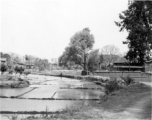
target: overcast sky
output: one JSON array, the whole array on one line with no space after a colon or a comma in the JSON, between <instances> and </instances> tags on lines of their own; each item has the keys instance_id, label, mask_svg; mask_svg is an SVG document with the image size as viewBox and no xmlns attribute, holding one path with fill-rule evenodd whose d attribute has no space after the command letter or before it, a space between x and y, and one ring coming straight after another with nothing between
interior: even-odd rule
<instances>
[{"instance_id":1,"label":"overcast sky","mask_svg":"<svg viewBox=\"0 0 152 120\"><path fill-rule=\"evenodd\" d=\"M115 25L114 21L119 21L119 13L127 9L128 4L128 0L1 0L1 36L0 51L5 52L13 52L22 55L26 54L49 59L54 58L58 58L63 52L63 51L70 41L70 38L77 32L81 30L86 27L90 28L92 34L94 35L95 39L94 49L98 48L99 49L106 45L112 44L118 47L122 53L127 52L127 45L123 45L122 42L126 40L127 34L126 32L119 32L119 28Z\"/></svg>"}]
</instances>

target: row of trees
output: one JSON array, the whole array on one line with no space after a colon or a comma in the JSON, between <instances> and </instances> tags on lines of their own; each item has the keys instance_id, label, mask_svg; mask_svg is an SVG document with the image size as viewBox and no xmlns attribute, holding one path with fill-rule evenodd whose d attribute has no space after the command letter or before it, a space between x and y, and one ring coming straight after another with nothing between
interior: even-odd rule
<instances>
[{"instance_id":1,"label":"row of trees","mask_svg":"<svg viewBox=\"0 0 152 120\"><path fill-rule=\"evenodd\" d=\"M35 67L39 69L41 71L45 70L49 70L50 68L50 64L48 60L46 59L41 59L37 57L35 57L31 55L29 55L21 56L14 53L6 54L8 53L1 53L3 52L0 53L2 58L6 58L7 59L7 63L8 69L13 69L14 67L14 61L16 61L20 63L33 64L34 66Z\"/></svg>"},{"instance_id":2,"label":"row of trees","mask_svg":"<svg viewBox=\"0 0 152 120\"><path fill-rule=\"evenodd\" d=\"M25 57L26 61L28 64L32 64L36 67L41 71L45 70L49 70L50 68L50 64L48 60L46 59L41 59L37 57L35 57L31 55L26 55Z\"/></svg>"}]
</instances>

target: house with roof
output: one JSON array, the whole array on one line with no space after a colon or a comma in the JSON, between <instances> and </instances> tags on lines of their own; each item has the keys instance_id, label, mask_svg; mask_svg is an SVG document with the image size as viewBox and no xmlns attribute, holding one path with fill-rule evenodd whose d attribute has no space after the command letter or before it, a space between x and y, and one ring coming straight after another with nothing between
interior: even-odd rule
<instances>
[{"instance_id":1,"label":"house with roof","mask_svg":"<svg viewBox=\"0 0 152 120\"><path fill-rule=\"evenodd\" d=\"M145 72L147 72L152 73L152 59L150 60L145 62Z\"/></svg>"},{"instance_id":2,"label":"house with roof","mask_svg":"<svg viewBox=\"0 0 152 120\"><path fill-rule=\"evenodd\" d=\"M26 68L29 69L33 69L34 68L34 64L31 62L27 61L26 64Z\"/></svg>"},{"instance_id":3,"label":"house with roof","mask_svg":"<svg viewBox=\"0 0 152 120\"><path fill-rule=\"evenodd\" d=\"M144 72L145 70L145 66L138 63L130 63L124 58L122 58L113 63L112 68L112 70L117 71L140 71Z\"/></svg>"},{"instance_id":4,"label":"house with roof","mask_svg":"<svg viewBox=\"0 0 152 120\"><path fill-rule=\"evenodd\" d=\"M15 66L25 68L26 66L26 64L22 62L19 62L19 61L15 59L13 60L14 68L17 67Z\"/></svg>"},{"instance_id":5,"label":"house with roof","mask_svg":"<svg viewBox=\"0 0 152 120\"><path fill-rule=\"evenodd\" d=\"M0 56L0 61L1 63L0 64L4 64L7 65L7 58L1 58Z\"/></svg>"}]
</instances>

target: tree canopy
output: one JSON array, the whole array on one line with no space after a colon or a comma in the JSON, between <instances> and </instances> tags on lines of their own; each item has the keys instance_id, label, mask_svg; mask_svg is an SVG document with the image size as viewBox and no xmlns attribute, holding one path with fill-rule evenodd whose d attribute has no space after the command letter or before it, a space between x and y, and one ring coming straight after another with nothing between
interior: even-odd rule
<instances>
[{"instance_id":1,"label":"tree canopy","mask_svg":"<svg viewBox=\"0 0 152 120\"><path fill-rule=\"evenodd\" d=\"M78 65L82 66L84 70L87 70L87 63L88 55L93 46L94 42L94 37L90 32L89 28L84 28L83 30L76 33L71 38L69 46L65 48L65 50L62 55L59 59L59 63L60 65L64 65L66 66L68 62L72 62L71 61Z\"/></svg>"},{"instance_id":2,"label":"tree canopy","mask_svg":"<svg viewBox=\"0 0 152 120\"><path fill-rule=\"evenodd\" d=\"M7 69L7 65L3 64L0 64L0 68L1 74L2 74L7 71L8 67Z\"/></svg>"},{"instance_id":3,"label":"tree canopy","mask_svg":"<svg viewBox=\"0 0 152 120\"><path fill-rule=\"evenodd\" d=\"M152 51L152 1L150 0L144 1L140 1L134 0L129 4L128 9L119 14L120 22L115 22L118 27L120 27L120 31L127 30L128 34L127 40L122 43L127 44L128 44L129 50L125 57L127 59L132 63L138 63L142 64L147 60L149 59L149 54L151 49Z\"/></svg>"}]
</instances>

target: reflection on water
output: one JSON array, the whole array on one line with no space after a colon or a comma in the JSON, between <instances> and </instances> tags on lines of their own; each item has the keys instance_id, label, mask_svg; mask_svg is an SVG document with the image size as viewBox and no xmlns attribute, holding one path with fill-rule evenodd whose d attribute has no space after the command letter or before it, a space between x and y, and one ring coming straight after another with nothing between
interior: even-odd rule
<instances>
[{"instance_id":1,"label":"reflection on water","mask_svg":"<svg viewBox=\"0 0 152 120\"><path fill-rule=\"evenodd\" d=\"M14 96L18 96L27 92L33 89L29 87L27 88L11 88L13 89L9 88L1 88L0 91L0 96L5 96L9 97Z\"/></svg>"},{"instance_id":2,"label":"reflection on water","mask_svg":"<svg viewBox=\"0 0 152 120\"><path fill-rule=\"evenodd\" d=\"M61 89L63 90L59 90L55 95L54 98L63 99L99 99L105 94L100 91L91 90L87 89L88 90L76 89Z\"/></svg>"},{"instance_id":3,"label":"reflection on water","mask_svg":"<svg viewBox=\"0 0 152 120\"><path fill-rule=\"evenodd\" d=\"M23 98L51 98L55 92L59 89L59 87L54 85L49 85L51 86L46 86L40 87L20 97Z\"/></svg>"}]
</instances>

